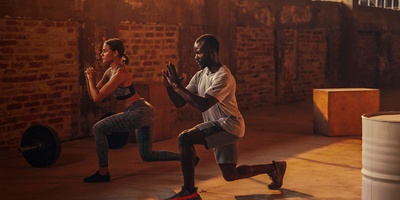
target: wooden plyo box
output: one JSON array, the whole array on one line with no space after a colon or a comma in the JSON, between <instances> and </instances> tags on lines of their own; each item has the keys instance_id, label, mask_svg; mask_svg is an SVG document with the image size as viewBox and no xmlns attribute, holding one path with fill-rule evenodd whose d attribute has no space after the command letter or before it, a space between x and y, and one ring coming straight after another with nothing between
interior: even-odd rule
<instances>
[{"instance_id":1,"label":"wooden plyo box","mask_svg":"<svg viewBox=\"0 0 400 200\"><path fill-rule=\"evenodd\" d=\"M329 136L341 136L362 135L362 121L361 116L366 113L377 112L379 111L380 103L380 93L379 89L359 88L335 88L329 89L313 89L313 115L314 133Z\"/></svg>"}]
</instances>

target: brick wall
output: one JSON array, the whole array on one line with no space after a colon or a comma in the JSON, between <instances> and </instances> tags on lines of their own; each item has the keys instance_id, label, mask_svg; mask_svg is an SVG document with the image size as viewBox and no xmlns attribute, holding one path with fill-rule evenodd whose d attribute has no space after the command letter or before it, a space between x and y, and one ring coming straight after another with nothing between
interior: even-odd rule
<instances>
[{"instance_id":1,"label":"brick wall","mask_svg":"<svg viewBox=\"0 0 400 200\"><path fill-rule=\"evenodd\" d=\"M248 108L261 106L278 103L287 103L305 100L311 100L313 88L324 87L325 83L325 74L327 54L327 46L326 31L319 29L307 30L285 29L281 31L275 39L273 29L246 27L237 27L237 83L238 87L237 91L238 101L241 108ZM275 68L275 62L279 63L278 71ZM274 53L274 45L276 45L277 51Z\"/></svg>"},{"instance_id":2,"label":"brick wall","mask_svg":"<svg viewBox=\"0 0 400 200\"><path fill-rule=\"evenodd\" d=\"M390 40L390 45L391 43L390 50L390 56L387 60L389 61L384 65L386 67L385 68L382 72L384 78L386 78L387 85L391 86L400 87L400 38L400 34L392 34Z\"/></svg>"},{"instance_id":3,"label":"brick wall","mask_svg":"<svg viewBox=\"0 0 400 200\"><path fill-rule=\"evenodd\" d=\"M179 63L179 26L175 25L149 24L135 24L125 23L119 25L119 36L124 42L126 50L126 54L130 59L130 63L128 66L128 70L132 75L135 83L142 83L157 82L162 83L162 72L165 68L165 64L168 62L174 63L177 67ZM172 112L175 117L177 114L177 110L168 99L160 99L160 101L164 101L171 104Z\"/></svg>"},{"instance_id":4,"label":"brick wall","mask_svg":"<svg viewBox=\"0 0 400 200\"><path fill-rule=\"evenodd\" d=\"M324 88L326 83L325 76L327 53L327 45L326 30L322 29L312 29L310 30L300 30L298 37L299 37L298 44L298 77L296 81L295 88L295 95L297 96L296 100L312 100L313 88Z\"/></svg>"},{"instance_id":5,"label":"brick wall","mask_svg":"<svg viewBox=\"0 0 400 200\"><path fill-rule=\"evenodd\" d=\"M281 40L280 53L281 67L278 73L278 103L287 103L305 100L311 100L313 88L317 88L324 87L325 81L326 55L327 57L326 35L325 31L320 29L302 30L284 29L281 34L282 42Z\"/></svg>"},{"instance_id":6,"label":"brick wall","mask_svg":"<svg viewBox=\"0 0 400 200\"><path fill-rule=\"evenodd\" d=\"M236 76L237 86L237 98L240 108L247 108L258 107L274 103L276 102L275 93L275 81L274 50L274 41L273 30L269 29L253 27L237 27L236 32L237 30L237 72Z\"/></svg>"},{"instance_id":7,"label":"brick wall","mask_svg":"<svg viewBox=\"0 0 400 200\"><path fill-rule=\"evenodd\" d=\"M131 24L127 23L125 24L120 24L118 29L119 31L119 36L124 42L126 50L126 54L130 59L130 64L128 65L128 69L133 76L135 82L162 82L162 71L165 67L165 63L170 62L177 64L179 57L178 49L179 31L179 26L174 25Z\"/></svg>"},{"instance_id":8,"label":"brick wall","mask_svg":"<svg viewBox=\"0 0 400 200\"><path fill-rule=\"evenodd\" d=\"M358 64L354 72L359 75L359 79L353 80L354 86L359 87L375 87L378 81L376 76L377 68L377 55L378 51L377 44L377 32L361 32L358 34L357 47L358 51L357 60Z\"/></svg>"},{"instance_id":9,"label":"brick wall","mask_svg":"<svg viewBox=\"0 0 400 200\"><path fill-rule=\"evenodd\" d=\"M45 124L55 129L60 137L65 140L73 134L77 127L77 123L79 114L79 110L76 105L76 97L79 95L77 57L78 53L77 44L77 24L70 22L37 20L0 19L0 96L0 149L9 146L19 146L22 133L33 124Z\"/></svg>"}]
</instances>

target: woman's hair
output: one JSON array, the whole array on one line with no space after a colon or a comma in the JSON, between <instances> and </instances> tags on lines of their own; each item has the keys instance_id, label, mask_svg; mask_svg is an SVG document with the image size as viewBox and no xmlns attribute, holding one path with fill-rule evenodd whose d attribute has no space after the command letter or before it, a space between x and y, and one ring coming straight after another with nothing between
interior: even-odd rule
<instances>
[{"instance_id":1,"label":"woman's hair","mask_svg":"<svg viewBox=\"0 0 400 200\"><path fill-rule=\"evenodd\" d=\"M125 54L125 48L123 43L120 39L116 38L111 38L104 42L110 47L110 49L114 51L118 51L119 57L120 55L121 60L125 65L129 64L129 59Z\"/></svg>"},{"instance_id":2,"label":"woman's hair","mask_svg":"<svg viewBox=\"0 0 400 200\"><path fill-rule=\"evenodd\" d=\"M205 44L209 49L213 49L214 50L218 53L220 48L218 39L214 36L210 34L203 34L205 35L201 35L200 37L196 39L195 43L198 43L203 42L204 46Z\"/></svg>"}]
</instances>

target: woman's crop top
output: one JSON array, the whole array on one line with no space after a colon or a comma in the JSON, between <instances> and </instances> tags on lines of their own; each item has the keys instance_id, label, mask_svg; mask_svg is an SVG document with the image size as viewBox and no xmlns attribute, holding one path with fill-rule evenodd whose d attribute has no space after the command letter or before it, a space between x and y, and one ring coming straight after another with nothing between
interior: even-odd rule
<instances>
[{"instance_id":1,"label":"woman's crop top","mask_svg":"<svg viewBox=\"0 0 400 200\"><path fill-rule=\"evenodd\" d=\"M113 92L114 95L117 100L123 100L127 99L131 97L136 93L133 83L130 86L126 87L120 87L118 86Z\"/></svg>"},{"instance_id":2,"label":"woman's crop top","mask_svg":"<svg viewBox=\"0 0 400 200\"><path fill-rule=\"evenodd\" d=\"M127 99L131 97L136 93L133 83L130 86L126 87L120 87L118 86L113 92L114 95L117 100L123 100ZM111 77L111 69L109 72L109 77ZM117 69L120 68L119 66Z\"/></svg>"}]
</instances>

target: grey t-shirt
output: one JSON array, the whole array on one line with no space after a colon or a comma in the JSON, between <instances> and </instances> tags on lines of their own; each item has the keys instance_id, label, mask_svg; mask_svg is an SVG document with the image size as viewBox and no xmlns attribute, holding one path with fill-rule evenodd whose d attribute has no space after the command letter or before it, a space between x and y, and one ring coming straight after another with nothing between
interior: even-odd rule
<instances>
[{"instance_id":1,"label":"grey t-shirt","mask_svg":"<svg viewBox=\"0 0 400 200\"><path fill-rule=\"evenodd\" d=\"M238 137L242 137L245 132L245 124L242 116L238 108L236 97L235 95L236 91L236 82L233 76L228 68L224 65L219 68L218 72L212 73L207 67L202 70L198 71L192 78L189 83L186 87L186 89L200 96L205 97L205 94L212 96L218 100L218 103L202 113L203 118L204 122L217 121L223 129L229 133L234 135Z\"/></svg>"}]
</instances>

